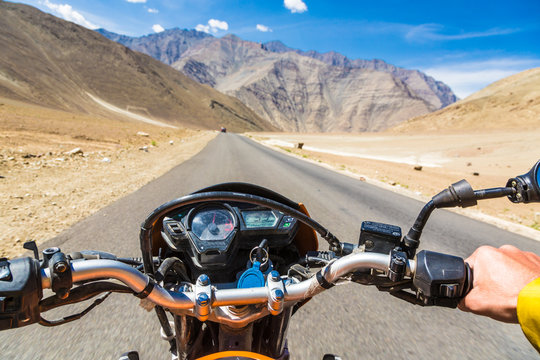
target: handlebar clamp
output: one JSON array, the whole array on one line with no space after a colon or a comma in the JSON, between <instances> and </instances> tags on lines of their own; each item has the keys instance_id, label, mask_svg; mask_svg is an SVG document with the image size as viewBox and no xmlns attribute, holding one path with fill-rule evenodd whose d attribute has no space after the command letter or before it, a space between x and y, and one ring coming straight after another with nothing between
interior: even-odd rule
<instances>
[{"instance_id":1,"label":"handlebar clamp","mask_svg":"<svg viewBox=\"0 0 540 360\"><path fill-rule=\"evenodd\" d=\"M48 262L49 269L51 278L51 287L52 291L56 294L58 298L63 299L68 298L70 290L73 284L72 271L69 260L67 258L58 248L55 248L57 251L50 255Z\"/></svg>"}]
</instances>

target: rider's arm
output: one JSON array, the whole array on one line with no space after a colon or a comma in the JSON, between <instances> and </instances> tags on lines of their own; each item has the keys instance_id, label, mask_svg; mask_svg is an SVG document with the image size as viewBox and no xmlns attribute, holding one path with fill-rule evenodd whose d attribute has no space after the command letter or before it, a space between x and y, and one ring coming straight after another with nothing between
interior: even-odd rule
<instances>
[{"instance_id":1,"label":"rider's arm","mask_svg":"<svg viewBox=\"0 0 540 360\"><path fill-rule=\"evenodd\" d=\"M519 294L517 308L517 313L518 319L524 333L528 339L540 353L540 277L525 286Z\"/></svg>"},{"instance_id":2,"label":"rider's arm","mask_svg":"<svg viewBox=\"0 0 540 360\"><path fill-rule=\"evenodd\" d=\"M459 309L487 316L500 321L515 323L519 322L526 336L539 352L540 349L540 257L533 253L522 251L510 245L506 245L498 249L487 246L480 247L466 260L473 270L473 288L460 304Z\"/></svg>"}]
</instances>

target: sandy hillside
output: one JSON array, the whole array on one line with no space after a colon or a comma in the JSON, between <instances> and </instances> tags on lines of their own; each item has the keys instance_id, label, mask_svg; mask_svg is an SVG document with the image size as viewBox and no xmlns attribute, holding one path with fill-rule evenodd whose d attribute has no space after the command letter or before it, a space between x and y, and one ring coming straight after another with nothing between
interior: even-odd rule
<instances>
[{"instance_id":1,"label":"sandy hillside","mask_svg":"<svg viewBox=\"0 0 540 360\"><path fill-rule=\"evenodd\" d=\"M389 188L426 201L434 195L451 184L464 178L468 180L475 189L504 186L508 178L527 172L540 157L538 146L540 131L514 132L502 131L479 134L472 131L468 133L408 135L404 134L363 134L357 135L343 134L339 135L262 133L248 135L262 143L314 162L328 164L338 171L343 171L356 178ZM484 214L527 227L522 233L540 239L540 231L532 231L532 229L540 230L540 208L538 204L531 205L513 204L506 199L497 199L480 202L474 209L483 220L494 222L482 216ZM305 143L302 150L294 148L299 141ZM502 221L499 226L506 227ZM421 165L421 170L414 169Z\"/></svg>"},{"instance_id":2,"label":"sandy hillside","mask_svg":"<svg viewBox=\"0 0 540 360\"><path fill-rule=\"evenodd\" d=\"M275 129L237 99L225 95L209 87L200 84L161 62L148 56L131 50L102 36L94 31L43 12L31 6L0 1L0 91L0 96L71 112L109 117L110 106L136 113L141 116L179 126L191 126L196 128L215 129L224 126L234 131L255 131Z\"/></svg>"},{"instance_id":3,"label":"sandy hillside","mask_svg":"<svg viewBox=\"0 0 540 360\"><path fill-rule=\"evenodd\" d=\"M214 132L159 127L135 121L108 119L75 114L26 104L6 99L0 99L0 256L13 256L22 252L22 243L28 240L35 240L41 243L106 205L140 187L198 152L215 136ZM77 148L81 149L74 154L69 152Z\"/></svg>"},{"instance_id":4,"label":"sandy hillside","mask_svg":"<svg viewBox=\"0 0 540 360\"><path fill-rule=\"evenodd\" d=\"M395 127L393 131L401 133L408 133L432 131L468 131L472 130L489 131L496 129L516 131L527 129L535 130L540 128L540 68L534 68L506 78L496 82L460 101L436 112L411 119Z\"/></svg>"}]
</instances>

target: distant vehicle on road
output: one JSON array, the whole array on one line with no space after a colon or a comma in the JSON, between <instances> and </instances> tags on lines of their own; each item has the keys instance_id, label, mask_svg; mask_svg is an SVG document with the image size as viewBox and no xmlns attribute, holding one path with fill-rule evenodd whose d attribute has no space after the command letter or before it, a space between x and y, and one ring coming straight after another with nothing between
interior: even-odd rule
<instances>
[{"instance_id":1,"label":"distant vehicle on road","mask_svg":"<svg viewBox=\"0 0 540 360\"><path fill-rule=\"evenodd\" d=\"M221 131L222 133L226 133L227 131L225 127L221 127Z\"/></svg>"}]
</instances>

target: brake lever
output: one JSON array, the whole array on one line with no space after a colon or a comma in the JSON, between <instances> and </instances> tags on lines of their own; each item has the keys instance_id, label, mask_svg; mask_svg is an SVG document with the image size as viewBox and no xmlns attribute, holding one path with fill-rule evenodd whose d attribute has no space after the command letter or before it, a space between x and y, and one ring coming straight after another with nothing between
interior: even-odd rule
<instances>
[{"instance_id":1,"label":"brake lever","mask_svg":"<svg viewBox=\"0 0 540 360\"><path fill-rule=\"evenodd\" d=\"M389 291L390 295L415 305L418 305L423 307L427 307L434 306L452 308L456 308L461 300L461 298L435 298L431 299L427 302L418 298L412 293L406 291L400 290L401 291L390 292Z\"/></svg>"}]
</instances>

